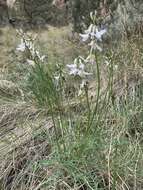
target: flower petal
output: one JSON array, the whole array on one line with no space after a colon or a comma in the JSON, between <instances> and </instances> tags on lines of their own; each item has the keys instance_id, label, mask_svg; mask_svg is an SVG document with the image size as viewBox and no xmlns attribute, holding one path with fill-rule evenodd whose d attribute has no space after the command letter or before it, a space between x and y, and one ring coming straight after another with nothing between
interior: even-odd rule
<instances>
[{"instance_id":1,"label":"flower petal","mask_svg":"<svg viewBox=\"0 0 143 190\"><path fill-rule=\"evenodd\" d=\"M26 48L26 46L23 40L21 38L21 43L17 46L16 50L19 51L24 52Z\"/></svg>"},{"instance_id":2,"label":"flower petal","mask_svg":"<svg viewBox=\"0 0 143 190\"><path fill-rule=\"evenodd\" d=\"M35 62L33 60L27 59L27 63L32 66L35 66Z\"/></svg>"},{"instance_id":3,"label":"flower petal","mask_svg":"<svg viewBox=\"0 0 143 190\"><path fill-rule=\"evenodd\" d=\"M92 24L87 28L89 29L85 30L85 33L88 34L92 32L92 29L94 25Z\"/></svg>"},{"instance_id":4,"label":"flower petal","mask_svg":"<svg viewBox=\"0 0 143 190\"><path fill-rule=\"evenodd\" d=\"M75 64L69 64L66 66L70 69L78 68L77 67L77 65Z\"/></svg>"},{"instance_id":5,"label":"flower petal","mask_svg":"<svg viewBox=\"0 0 143 190\"><path fill-rule=\"evenodd\" d=\"M96 29L95 37L99 40L101 41L102 39L101 40L102 35L106 33L108 31L105 29L98 31L98 29Z\"/></svg>"},{"instance_id":6,"label":"flower petal","mask_svg":"<svg viewBox=\"0 0 143 190\"><path fill-rule=\"evenodd\" d=\"M82 39L83 42L87 41L89 37L89 33L85 34L79 34Z\"/></svg>"}]
</instances>

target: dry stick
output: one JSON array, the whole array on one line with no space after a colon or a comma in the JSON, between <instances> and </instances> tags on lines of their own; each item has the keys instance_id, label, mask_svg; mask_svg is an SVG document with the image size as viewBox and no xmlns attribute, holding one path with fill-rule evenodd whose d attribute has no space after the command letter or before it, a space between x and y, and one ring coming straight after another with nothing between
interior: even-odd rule
<instances>
[{"instance_id":1,"label":"dry stick","mask_svg":"<svg viewBox=\"0 0 143 190\"><path fill-rule=\"evenodd\" d=\"M130 190L126 183L125 182L119 174L117 172L117 175L121 181L123 186L124 185L126 185L124 186L128 189L126 190ZM123 188L124 188L125 187L123 187Z\"/></svg>"}]
</instances>

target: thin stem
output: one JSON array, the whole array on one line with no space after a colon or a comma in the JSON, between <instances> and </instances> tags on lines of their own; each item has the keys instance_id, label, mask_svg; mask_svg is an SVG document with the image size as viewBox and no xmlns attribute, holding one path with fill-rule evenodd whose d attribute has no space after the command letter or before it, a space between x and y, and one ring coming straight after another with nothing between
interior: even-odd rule
<instances>
[{"instance_id":1,"label":"thin stem","mask_svg":"<svg viewBox=\"0 0 143 190\"><path fill-rule=\"evenodd\" d=\"M96 57L96 68L97 72L96 70L97 76L97 95L95 108L94 108L90 122L87 132L89 132L89 128L90 129L93 122L94 118L97 114L99 102L100 92L100 73L99 64L97 59L97 55Z\"/></svg>"},{"instance_id":2,"label":"thin stem","mask_svg":"<svg viewBox=\"0 0 143 190\"><path fill-rule=\"evenodd\" d=\"M91 111L89 98L88 91L88 86L86 84L85 87L84 87L86 99L88 111L88 124L87 129L90 127L90 123Z\"/></svg>"}]
</instances>

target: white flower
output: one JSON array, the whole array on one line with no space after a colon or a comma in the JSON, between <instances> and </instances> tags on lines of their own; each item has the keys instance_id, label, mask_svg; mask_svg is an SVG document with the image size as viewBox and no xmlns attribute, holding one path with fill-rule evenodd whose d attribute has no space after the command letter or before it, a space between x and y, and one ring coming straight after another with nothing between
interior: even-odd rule
<instances>
[{"instance_id":1,"label":"white flower","mask_svg":"<svg viewBox=\"0 0 143 190\"><path fill-rule=\"evenodd\" d=\"M84 34L79 34L79 35L82 39L83 42L87 41L89 38L93 30L94 25L92 24L88 27L87 31L86 29Z\"/></svg>"},{"instance_id":2,"label":"white flower","mask_svg":"<svg viewBox=\"0 0 143 190\"><path fill-rule=\"evenodd\" d=\"M86 29L84 34L79 34L82 39L83 42L87 41L90 37L91 40L94 40L96 38L98 40L102 41L102 36L108 31L105 29L103 29L99 31L95 25L91 24L88 28L87 31Z\"/></svg>"},{"instance_id":3,"label":"white flower","mask_svg":"<svg viewBox=\"0 0 143 190\"><path fill-rule=\"evenodd\" d=\"M74 64L69 64L71 65L68 64L67 66L69 70L69 75L77 75L78 71L77 66L74 62Z\"/></svg>"},{"instance_id":4,"label":"white flower","mask_svg":"<svg viewBox=\"0 0 143 190\"><path fill-rule=\"evenodd\" d=\"M82 39L83 42L87 41L89 38L93 38L95 35L94 30L95 32L95 27L92 23L88 28L87 31L86 29L84 34L79 34Z\"/></svg>"},{"instance_id":5,"label":"white flower","mask_svg":"<svg viewBox=\"0 0 143 190\"><path fill-rule=\"evenodd\" d=\"M27 63L32 66L35 66L35 62L33 60L27 59Z\"/></svg>"},{"instance_id":6,"label":"white flower","mask_svg":"<svg viewBox=\"0 0 143 190\"><path fill-rule=\"evenodd\" d=\"M95 36L98 40L102 41L102 35L106 33L108 31L105 29L98 31L97 27L96 30Z\"/></svg>"},{"instance_id":7,"label":"white flower","mask_svg":"<svg viewBox=\"0 0 143 190\"><path fill-rule=\"evenodd\" d=\"M83 77L84 77L92 74L90 73L89 73L84 70L85 68L84 64L83 63L77 64L74 63L74 64L67 65L67 66L69 70L69 75L71 75Z\"/></svg>"},{"instance_id":8,"label":"white flower","mask_svg":"<svg viewBox=\"0 0 143 190\"><path fill-rule=\"evenodd\" d=\"M86 35L87 34L90 34L93 30L94 25L92 24L87 28L89 29L85 30Z\"/></svg>"},{"instance_id":9,"label":"white flower","mask_svg":"<svg viewBox=\"0 0 143 190\"><path fill-rule=\"evenodd\" d=\"M29 40L25 40L21 39L21 42L16 49L18 51L24 52L26 49L26 48L29 49L33 57L35 53L35 49L33 43Z\"/></svg>"},{"instance_id":10,"label":"white flower","mask_svg":"<svg viewBox=\"0 0 143 190\"><path fill-rule=\"evenodd\" d=\"M26 45L23 40L24 39L21 39L21 43L17 46L16 50L19 51L24 52L26 49Z\"/></svg>"},{"instance_id":11,"label":"white flower","mask_svg":"<svg viewBox=\"0 0 143 190\"><path fill-rule=\"evenodd\" d=\"M83 43L84 42L88 40L90 36L88 32L87 34L79 34L82 39Z\"/></svg>"},{"instance_id":12,"label":"white flower","mask_svg":"<svg viewBox=\"0 0 143 190\"><path fill-rule=\"evenodd\" d=\"M25 40L26 47L31 50L35 48L34 47L33 43L29 40Z\"/></svg>"}]
</instances>

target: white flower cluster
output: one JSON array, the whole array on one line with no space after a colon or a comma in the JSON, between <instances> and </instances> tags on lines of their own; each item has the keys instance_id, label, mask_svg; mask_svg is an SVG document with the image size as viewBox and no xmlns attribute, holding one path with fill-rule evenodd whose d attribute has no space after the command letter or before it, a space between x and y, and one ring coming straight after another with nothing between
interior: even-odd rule
<instances>
[{"instance_id":1,"label":"white flower cluster","mask_svg":"<svg viewBox=\"0 0 143 190\"><path fill-rule=\"evenodd\" d=\"M92 24L91 24L87 30L86 29L84 34L80 34L80 38L81 37L83 42L87 41L88 39L92 40L96 40L94 39L101 41L102 41L102 37L106 32L108 30L104 29L103 29L99 31L96 25Z\"/></svg>"},{"instance_id":2,"label":"white flower cluster","mask_svg":"<svg viewBox=\"0 0 143 190\"><path fill-rule=\"evenodd\" d=\"M86 72L85 69L85 64L88 63L94 64L96 62L95 59L95 51L102 51L102 48L98 45L98 41L102 42L102 36L108 31L105 29L99 30L97 26L95 24L91 24L88 28L88 29L84 31L86 33L82 34L79 34L82 39L83 43L84 42L88 41L90 43L88 44L90 47L90 52L86 59L82 58L81 56L75 59L74 63L69 65L67 65L67 67L69 70L69 75L77 76L81 76L79 77L83 78L88 75L91 75L91 73Z\"/></svg>"},{"instance_id":3,"label":"white flower cluster","mask_svg":"<svg viewBox=\"0 0 143 190\"><path fill-rule=\"evenodd\" d=\"M85 78L83 77L88 76L92 74L85 71L85 69L84 61L86 61L81 57L79 57L75 59L73 64L68 64L67 66L69 70L69 75L78 76L82 78Z\"/></svg>"},{"instance_id":4,"label":"white flower cluster","mask_svg":"<svg viewBox=\"0 0 143 190\"><path fill-rule=\"evenodd\" d=\"M107 29L103 29L99 30L97 26L93 24L91 24L85 32L84 34L80 34L80 38L81 37L83 42L85 42L89 40L89 44L88 44L91 48L91 49L100 51L101 53L102 49L98 44L98 41L102 42L100 41L102 41L102 37L107 31Z\"/></svg>"},{"instance_id":5,"label":"white flower cluster","mask_svg":"<svg viewBox=\"0 0 143 190\"><path fill-rule=\"evenodd\" d=\"M17 46L16 50L21 52L25 52L27 49L30 53L31 57L30 59L27 59L27 63L30 65L34 66L35 64L35 58L38 58L39 61L44 62L44 60L46 56L44 55L40 55L40 52L37 50L36 49L33 42L35 39L36 38L31 39L33 38L30 38L27 36L26 35L23 31L21 31L18 33L22 36L21 43Z\"/></svg>"}]
</instances>

